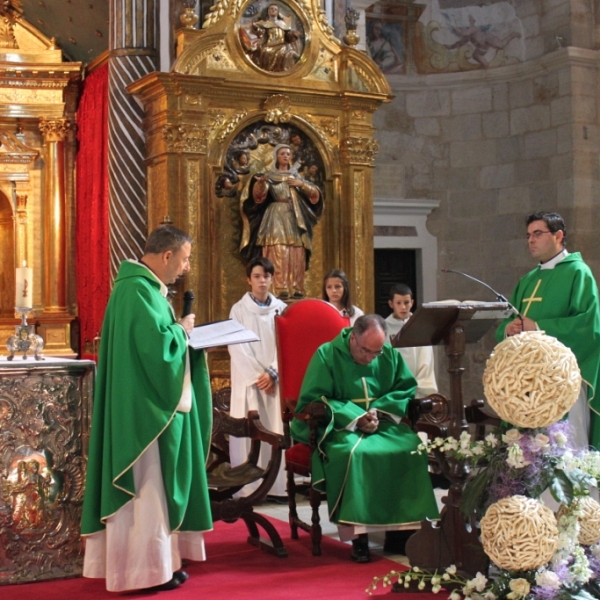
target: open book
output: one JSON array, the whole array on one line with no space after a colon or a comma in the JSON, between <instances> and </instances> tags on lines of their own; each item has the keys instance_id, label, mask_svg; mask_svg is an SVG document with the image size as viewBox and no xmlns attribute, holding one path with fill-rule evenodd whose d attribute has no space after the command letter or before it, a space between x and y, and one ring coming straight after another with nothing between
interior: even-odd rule
<instances>
[{"instance_id":1,"label":"open book","mask_svg":"<svg viewBox=\"0 0 600 600\"><path fill-rule=\"evenodd\" d=\"M260 338L253 332L243 327L239 322L234 319L228 319L194 327L192 332L189 337L188 344L195 349L201 349L250 342L260 341Z\"/></svg>"}]
</instances>

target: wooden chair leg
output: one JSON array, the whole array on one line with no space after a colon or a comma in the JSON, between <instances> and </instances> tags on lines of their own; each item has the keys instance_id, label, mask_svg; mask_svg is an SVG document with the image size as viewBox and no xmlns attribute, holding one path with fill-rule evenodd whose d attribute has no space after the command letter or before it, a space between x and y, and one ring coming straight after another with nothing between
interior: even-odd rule
<instances>
[{"instance_id":1,"label":"wooden chair leg","mask_svg":"<svg viewBox=\"0 0 600 600\"><path fill-rule=\"evenodd\" d=\"M321 493L311 487L309 492L310 504L312 508L311 528L310 532L312 544L312 556L322 556L321 548L322 530L320 523L319 507L321 502Z\"/></svg>"},{"instance_id":2,"label":"wooden chair leg","mask_svg":"<svg viewBox=\"0 0 600 600\"><path fill-rule=\"evenodd\" d=\"M287 470L287 488L289 512L289 520L291 535L291 539L298 539L298 524L297 526L298 517L296 501L296 486L293 472Z\"/></svg>"},{"instance_id":3,"label":"wooden chair leg","mask_svg":"<svg viewBox=\"0 0 600 600\"><path fill-rule=\"evenodd\" d=\"M253 511L247 512L240 517L244 520L250 535L247 539L249 543L277 556L283 558L288 556L287 552L279 534L271 522L262 515ZM260 537L257 524L262 526L269 537L270 541Z\"/></svg>"}]
</instances>

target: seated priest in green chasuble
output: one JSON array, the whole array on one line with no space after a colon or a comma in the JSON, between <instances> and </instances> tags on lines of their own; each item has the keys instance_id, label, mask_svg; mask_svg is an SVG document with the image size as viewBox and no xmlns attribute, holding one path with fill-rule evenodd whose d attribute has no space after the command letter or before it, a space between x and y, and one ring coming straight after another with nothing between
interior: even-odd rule
<instances>
[{"instance_id":1,"label":"seated priest in green chasuble","mask_svg":"<svg viewBox=\"0 0 600 600\"><path fill-rule=\"evenodd\" d=\"M556 338L575 353L584 383L578 400L569 413L569 419L574 431L574 443L583 449L589 445L600 450L600 316L598 288L591 270L584 262L579 252L569 253L566 247L566 228L562 217L556 213L538 212L526 217L528 247L533 258L540 262L534 269L521 278L512 294L510 302L521 314L505 320L496 332L497 340L526 331L540 330Z\"/></svg>"},{"instance_id":2,"label":"seated priest in green chasuble","mask_svg":"<svg viewBox=\"0 0 600 600\"><path fill-rule=\"evenodd\" d=\"M323 402L327 407L327 418L319 427L318 448L312 455L312 485L326 494L330 521L337 523L341 540L353 540L352 560L365 563L370 559L367 534L372 531L415 530L423 519L437 519L439 515L428 472L427 455L414 453L420 442L418 436L401 420L415 394L417 383L400 354L387 343L386 322L378 315L365 315L356 320L353 328L346 328L332 341L321 346L310 360L301 389L297 411L302 411L310 402ZM292 436L299 441L308 443L309 432L304 420L293 419Z\"/></svg>"},{"instance_id":3,"label":"seated priest in green chasuble","mask_svg":"<svg viewBox=\"0 0 600 600\"><path fill-rule=\"evenodd\" d=\"M203 532L213 529L205 469L212 423L212 404L205 354L188 347L188 335L194 327L194 314L177 319L167 297L167 287L188 271L192 239L176 227L164 225L150 233L142 259L122 262L107 306L102 329L91 428L90 448L82 518L82 533L86 538L84 577L104 578L109 592L150 588L154 591L174 589L186 581L189 574L181 570L182 558L205 560Z\"/></svg>"}]
</instances>

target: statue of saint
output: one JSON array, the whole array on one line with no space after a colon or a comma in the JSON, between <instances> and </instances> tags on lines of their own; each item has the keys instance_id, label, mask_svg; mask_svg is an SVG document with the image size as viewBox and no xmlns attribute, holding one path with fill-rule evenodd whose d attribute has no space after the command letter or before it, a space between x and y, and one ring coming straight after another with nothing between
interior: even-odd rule
<instances>
[{"instance_id":1,"label":"statue of saint","mask_svg":"<svg viewBox=\"0 0 600 600\"><path fill-rule=\"evenodd\" d=\"M274 167L266 173L256 173L252 175L240 198L242 210L243 229L240 253L245 260L249 260L259 253L270 259L275 268L274 292L280 299L304 297L304 273L308 267L312 246L313 229L322 213L323 207L323 197L320 188L301 177L296 167L291 165L292 150L289 144L278 144L274 150Z\"/></svg>"},{"instance_id":2,"label":"statue of saint","mask_svg":"<svg viewBox=\"0 0 600 600\"><path fill-rule=\"evenodd\" d=\"M302 33L293 29L291 23L292 17L285 17L281 15L277 4L269 4L261 13L260 18L240 27L240 38L243 46L255 64L266 71L277 72L287 71L293 67L300 57L303 48Z\"/></svg>"}]
</instances>

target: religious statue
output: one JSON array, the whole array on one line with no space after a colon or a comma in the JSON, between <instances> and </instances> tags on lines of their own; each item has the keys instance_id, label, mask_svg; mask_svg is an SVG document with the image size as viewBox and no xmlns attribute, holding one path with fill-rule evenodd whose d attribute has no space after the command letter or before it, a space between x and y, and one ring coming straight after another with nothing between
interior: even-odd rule
<instances>
[{"instance_id":1,"label":"religious statue","mask_svg":"<svg viewBox=\"0 0 600 600\"><path fill-rule=\"evenodd\" d=\"M297 167L292 164L292 149L289 143L275 145L273 168L265 173L253 173L241 196L243 231L240 252L245 261L260 253L271 260L275 268L274 291L280 299L304 297L304 273L308 267L312 246L313 229L322 213L323 207L323 194L318 186L305 180L298 172Z\"/></svg>"},{"instance_id":2,"label":"religious statue","mask_svg":"<svg viewBox=\"0 0 600 600\"><path fill-rule=\"evenodd\" d=\"M376 63L383 73L399 73L403 71L403 60L390 40L384 33L384 27L382 21L374 21L371 25L369 35L367 39L367 44L370 56L375 63Z\"/></svg>"},{"instance_id":3,"label":"religious statue","mask_svg":"<svg viewBox=\"0 0 600 600\"><path fill-rule=\"evenodd\" d=\"M278 4L270 3L261 13L259 18L241 26L239 30L242 44L252 61L262 69L273 72L282 72L291 69L300 58L303 48L303 33L292 27L292 16L287 17L281 14Z\"/></svg>"}]
</instances>

